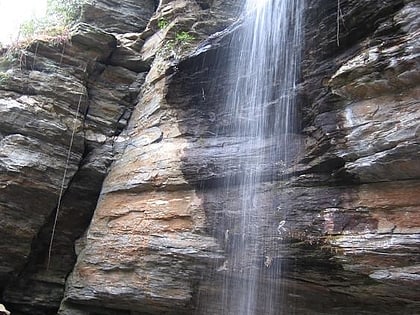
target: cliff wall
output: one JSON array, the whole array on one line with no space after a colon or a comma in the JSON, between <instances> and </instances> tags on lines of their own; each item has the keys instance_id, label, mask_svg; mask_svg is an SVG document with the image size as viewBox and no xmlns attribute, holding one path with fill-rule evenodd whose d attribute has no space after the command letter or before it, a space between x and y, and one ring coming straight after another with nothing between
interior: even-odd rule
<instances>
[{"instance_id":1,"label":"cliff wall","mask_svg":"<svg viewBox=\"0 0 420 315\"><path fill-rule=\"evenodd\" d=\"M55 314L61 302L59 314L218 314L217 301L222 275L226 267L225 248L226 230L233 238L239 207L235 194L227 199L219 185L223 178L248 171L240 167L240 159L248 153L246 140L237 138L227 123L223 94L229 87L226 77L227 50L231 35L241 24L230 26L238 16L240 2L176 0L135 2L87 1L82 10L81 22L64 38L54 41L36 41L3 57L1 82L0 167L0 205L2 212L0 251L0 287L5 305L17 314ZM291 136L293 165L284 165L279 161L263 167L279 169L275 183L261 183L263 221L267 238L261 239L262 256L257 258L267 267L267 281L284 284L284 295L272 297L279 302L279 314L416 314L420 308L418 297L420 225L419 102L420 7L417 1L310 1L306 6L305 43L298 94L301 128ZM63 175L67 164L63 196L48 270L48 247ZM269 277L280 264L285 267L280 279ZM72 140L71 154L66 153Z\"/></svg>"}]
</instances>

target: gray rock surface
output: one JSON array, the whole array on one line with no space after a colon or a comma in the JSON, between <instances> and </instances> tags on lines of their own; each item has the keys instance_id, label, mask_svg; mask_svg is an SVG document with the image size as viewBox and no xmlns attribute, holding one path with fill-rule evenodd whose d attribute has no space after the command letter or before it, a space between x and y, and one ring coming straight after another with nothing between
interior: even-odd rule
<instances>
[{"instance_id":1,"label":"gray rock surface","mask_svg":"<svg viewBox=\"0 0 420 315\"><path fill-rule=\"evenodd\" d=\"M45 314L57 311L63 297L65 281L75 262L74 243L85 231L91 219L104 178L113 159L114 140L127 123L145 75L122 67L109 65L109 58L117 48L117 37L92 25L81 23L72 28L68 37L60 36L56 38L35 40L24 46L13 47L0 56L2 60L0 92L0 180L1 184L0 205L4 220L1 230L0 287L2 299L14 313L33 314ZM63 190L51 254L48 250L62 183ZM71 144L71 154L67 153Z\"/></svg>"},{"instance_id":2,"label":"gray rock surface","mask_svg":"<svg viewBox=\"0 0 420 315\"><path fill-rule=\"evenodd\" d=\"M149 21L150 16L155 12L156 0L131 0L117 1L113 0L101 1L88 0L82 5L81 21L97 27L109 33L119 33L142 32Z\"/></svg>"},{"instance_id":3,"label":"gray rock surface","mask_svg":"<svg viewBox=\"0 0 420 315\"><path fill-rule=\"evenodd\" d=\"M247 154L247 139L238 139L223 107L223 94L230 88L225 79L226 48L237 25L229 27L239 13L240 1L161 1L153 17L154 1L90 1L83 7L82 24L73 29L70 39L56 44L40 40L15 53L15 65L0 75L0 206L3 216L0 246L0 293L6 306L18 314L51 314L58 310L60 315L129 314L221 314L219 302L222 277L228 268L226 237L236 238L235 225L240 209L240 192L233 189L228 198L219 185L223 178L246 171L239 163ZM305 35L306 41L298 96L303 126L298 134L285 136L292 145L289 164L279 161L263 163L262 168L277 171L276 181L259 185L262 216L257 216L265 236L258 241L259 252L253 259L265 267L264 285L270 285L280 314L417 314L420 308L419 293L420 238L419 99L419 1L341 1L339 10L336 1L307 1ZM50 269L45 268L56 204L79 100L80 108L65 186L66 190L59 215ZM185 43L176 42L176 33L187 30L195 39ZM169 23L162 28L157 25L162 18ZM281 277L274 271L282 265ZM342 15L337 26L337 11Z\"/></svg>"}]
</instances>

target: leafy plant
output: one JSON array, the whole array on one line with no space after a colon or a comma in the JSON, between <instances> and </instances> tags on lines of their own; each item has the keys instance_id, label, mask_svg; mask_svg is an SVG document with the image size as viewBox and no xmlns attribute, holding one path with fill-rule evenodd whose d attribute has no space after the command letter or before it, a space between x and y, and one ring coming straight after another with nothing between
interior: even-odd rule
<instances>
[{"instance_id":1,"label":"leafy plant","mask_svg":"<svg viewBox=\"0 0 420 315\"><path fill-rule=\"evenodd\" d=\"M185 31L181 31L181 32L176 33L175 38L176 42L181 43L188 43L192 42L195 38L189 33Z\"/></svg>"},{"instance_id":2,"label":"leafy plant","mask_svg":"<svg viewBox=\"0 0 420 315\"><path fill-rule=\"evenodd\" d=\"M169 24L168 20L167 20L164 18L160 18L158 22L158 25L159 29L163 29L167 27Z\"/></svg>"},{"instance_id":3,"label":"leafy plant","mask_svg":"<svg viewBox=\"0 0 420 315\"><path fill-rule=\"evenodd\" d=\"M84 0L48 0L47 5L47 16L55 19L57 23L60 22L61 24L68 25L72 23L77 19L80 14L81 6Z\"/></svg>"},{"instance_id":4,"label":"leafy plant","mask_svg":"<svg viewBox=\"0 0 420 315\"><path fill-rule=\"evenodd\" d=\"M10 76L9 74L4 72L0 71L0 85L1 85L5 84L8 80Z\"/></svg>"},{"instance_id":5,"label":"leafy plant","mask_svg":"<svg viewBox=\"0 0 420 315\"><path fill-rule=\"evenodd\" d=\"M65 33L68 28L79 16L82 4L84 0L48 0L47 5L47 13L45 17L41 19L39 18L34 18L21 24L20 29L20 34L25 38L35 37L44 35L49 36L57 36Z\"/></svg>"},{"instance_id":6,"label":"leafy plant","mask_svg":"<svg viewBox=\"0 0 420 315\"><path fill-rule=\"evenodd\" d=\"M35 19L30 19L30 20L23 22L20 26L20 35L22 35L26 38L27 37L29 37L36 33L36 30L40 27L37 25L39 20Z\"/></svg>"},{"instance_id":7,"label":"leafy plant","mask_svg":"<svg viewBox=\"0 0 420 315\"><path fill-rule=\"evenodd\" d=\"M7 70L12 68L15 66L20 66L21 68L25 65L26 61L26 57L23 52L27 47L28 43L24 41L20 41L12 44L5 49L0 56L0 71L4 74ZM3 74L3 80L5 76Z\"/></svg>"},{"instance_id":8,"label":"leafy plant","mask_svg":"<svg viewBox=\"0 0 420 315\"><path fill-rule=\"evenodd\" d=\"M167 55L171 55L176 56L182 53L184 46L194 41L195 37L193 35L186 31L179 31L175 33L174 37L171 38L173 39L168 39L166 40L164 45L160 51L162 54Z\"/></svg>"}]
</instances>

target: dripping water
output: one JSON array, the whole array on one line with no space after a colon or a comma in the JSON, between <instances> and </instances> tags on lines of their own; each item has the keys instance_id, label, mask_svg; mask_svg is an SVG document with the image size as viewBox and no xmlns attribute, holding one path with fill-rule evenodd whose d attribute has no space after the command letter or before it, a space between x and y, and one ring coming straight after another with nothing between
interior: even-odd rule
<instances>
[{"instance_id":1,"label":"dripping water","mask_svg":"<svg viewBox=\"0 0 420 315\"><path fill-rule=\"evenodd\" d=\"M290 311L282 311L279 306L283 290L280 279L283 267L274 243L279 239L279 235L282 231L284 222L269 222L273 216L265 211L277 212L274 199L276 194L274 182L281 177L282 168L287 167L290 161L290 136L296 129L295 93L299 70L303 0L246 0L243 17L243 26L232 36L228 70L229 74L230 90L226 98L226 111L229 118L229 134L240 141L238 173L226 179L223 186L224 198L236 199L237 209L235 215L226 217L223 243L227 257L222 269L223 275L221 292L216 301L218 312L211 311L212 306L208 305L205 314L236 315L252 315L261 314L268 315L291 314ZM271 192L260 188L271 183ZM274 204L270 209L260 207L264 204ZM227 213L233 209L224 209Z\"/></svg>"}]
</instances>

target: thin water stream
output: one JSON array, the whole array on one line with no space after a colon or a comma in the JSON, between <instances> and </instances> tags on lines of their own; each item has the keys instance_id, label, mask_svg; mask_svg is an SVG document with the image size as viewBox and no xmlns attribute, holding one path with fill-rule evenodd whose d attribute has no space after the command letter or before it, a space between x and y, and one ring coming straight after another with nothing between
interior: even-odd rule
<instances>
[{"instance_id":1,"label":"thin water stream","mask_svg":"<svg viewBox=\"0 0 420 315\"><path fill-rule=\"evenodd\" d=\"M294 133L296 126L295 92L299 69L301 44L303 0L245 0L243 25L234 35L231 42L231 56L226 60L232 60L228 67L229 79L233 87L226 97L226 111L231 120L229 126L234 128L234 136L247 143L243 147L244 152L239 152L241 167L245 171L225 180L223 190L226 198L236 198L239 208L236 214L225 224L231 228L225 230L224 240L227 259L223 267L223 291L218 302L221 315L276 315L284 313L278 309L278 300L282 294L282 287L280 283L282 265L270 266L276 253L268 254L262 243L275 239L281 227L278 222L269 222L265 217L271 217L258 206L264 202L260 198L271 198L277 193L273 190L261 194L260 186L274 181L279 175L283 166L288 164L289 133ZM266 281L268 275L274 281Z\"/></svg>"}]
</instances>

